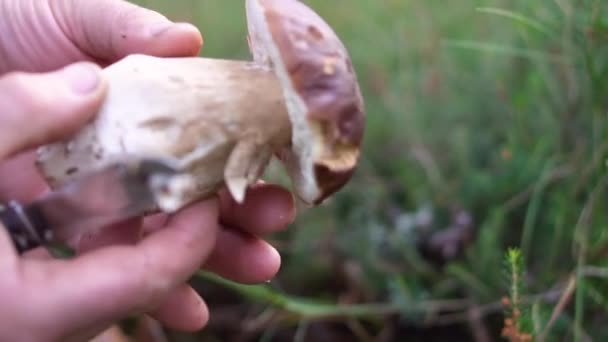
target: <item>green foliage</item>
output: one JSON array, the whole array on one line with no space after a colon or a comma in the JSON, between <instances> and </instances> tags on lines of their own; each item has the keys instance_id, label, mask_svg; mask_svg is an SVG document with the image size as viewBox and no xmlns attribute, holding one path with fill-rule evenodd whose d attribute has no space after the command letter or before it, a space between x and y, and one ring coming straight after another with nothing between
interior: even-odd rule
<instances>
[{"instance_id":1,"label":"green foliage","mask_svg":"<svg viewBox=\"0 0 608 342\"><path fill-rule=\"evenodd\" d=\"M351 184L321 208L301 211L295 224L288 230L271 238L284 257L279 277L252 298L247 287L236 287L207 278L195 281L202 290L245 294L244 298L216 300L211 304L211 316L235 301L255 310L244 313L240 307L231 313L235 323L230 330L212 320L205 336L241 337L240 322L255 322L257 328L249 331L251 339L289 340L295 336L339 336L346 340L370 340L379 335L416 341L419 331L444 341L443 329L451 329L447 336L461 340L487 335L498 341L504 324L501 300L506 293L502 271L506 254L510 285L516 274L518 292L508 291L510 299L517 298L527 317L519 328L547 340L604 339L608 317L608 273L597 272L605 267L608 248L606 173L608 150L608 2L600 0L558 0L536 1L471 0L453 1L387 0L308 0L309 4L328 20L350 50L366 101L368 123L361 166ZM243 1L209 0L138 0L175 20L193 21L205 35L204 56L249 59L245 37ZM259 308L275 313L290 313L291 320L260 320ZM315 309L338 315L339 328L329 319L310 319ZM291 298L304 298L308 306L294 305ZM274 293L287 297L277 305ZM342 307L355 304L353 312Z\"/></svg>"},{"instance_id":2,"label":"green foliage","mask_svg":"<svg viewBox=\"0 0 608 342\"><path fill-rule=\"evenodd\" d=\"M509 294L508 298L502 300L506 307L506 312L505 327L503 331L503 336L509 337L511 341L523 341L527 340L531 341L535 331L541 329L535 329L538 319L534 319L538 316L537 311L539 306L535 306L536 310L532 310L522 302L522 298L525 293L524 274L525 263L521 251L515 248L512 248L507 251L505 259L505 267L507 278L507 282L509 289Z\"/></svg>"}]
</instances>

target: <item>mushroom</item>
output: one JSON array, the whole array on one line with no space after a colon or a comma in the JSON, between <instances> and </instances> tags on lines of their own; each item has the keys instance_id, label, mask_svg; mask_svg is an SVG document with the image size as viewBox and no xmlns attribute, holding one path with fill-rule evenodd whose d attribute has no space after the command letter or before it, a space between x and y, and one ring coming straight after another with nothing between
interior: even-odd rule
<instances>
[{"instance_id":1,"label":"mushroom","mask_svg":"<svg viewBox=\"0 0 608 342\"><path fill-rule=\"evenodd\" d=\"M365 122L364 105L356 75L347 51L337 35L324 20L309 7L298 0L246 0L246 14L249 45L253 61L239 61L198 57L182 57L162 58L136 54L128 56L102 70L110 85L106 100L95 119L68 141L43 146L38 151L37 165L52 188L56 187L85 173L125 158L159 158L170 161L192 180L173 187L160 206L162 210L173 211L193 201L212 195L225 184L238 203L243 201L247 188L263 174L272 156L277 157L285 167L291 179L296 196L307 205L318 205L346 184L355 170L359 157Z\"/></svg>"}]
</instances>

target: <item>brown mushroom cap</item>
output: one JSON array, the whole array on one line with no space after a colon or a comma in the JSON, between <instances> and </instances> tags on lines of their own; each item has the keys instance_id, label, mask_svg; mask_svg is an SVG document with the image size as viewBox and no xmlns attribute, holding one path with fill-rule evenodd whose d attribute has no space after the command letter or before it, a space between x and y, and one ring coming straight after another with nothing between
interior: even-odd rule
<instances>
[{"instance_id":1,"label":"brown mushroom cap","mask_svg":"<svg viewBox=\"0 0 608 342\"><path fill-rule=\"evenodd\" d=\"M365 124L364 105L355 72L348 52L336 34L323 19L299 0L247 0L246 5L250 47L256 62L273 68L282 85L292 125L292 147L277 154L286 166L294 183L297 195L306 203L319 204L346 184L352 176L358 162Z\"/></svg>"}]
</instances>

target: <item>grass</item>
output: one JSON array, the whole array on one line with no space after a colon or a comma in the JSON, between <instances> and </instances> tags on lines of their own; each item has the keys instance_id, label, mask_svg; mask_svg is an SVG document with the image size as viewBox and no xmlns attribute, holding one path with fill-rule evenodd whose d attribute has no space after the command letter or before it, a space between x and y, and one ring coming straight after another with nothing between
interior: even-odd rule
<instances>
[{"instance_id":1,"label":"grass","mask_svg":"<svg viewBox=\"0 0 608 342\"><path fill-rule=\"evenodd\" d=\"M262 341L315 340L446 340L445 336L480 341L499 339L504 326L502 298L509 295L512 285L504 282L504 258L510 247L519 250L523 261L520 298L532 317L530 332L538 339L549 341L607 339L608 282L606 273L608 248L606 197L608 78L608 2L597 0L572 1L566 0L466 0L455 2L411 0L370 1L366 0L333 1L312 0L308 3L327 19L348 46L362 85L369 114L362 164L353 182L323 207L302 212L291 229L272 238L285 260L278 278L268 285L243 287L206 275L194 281L210 302L212 319L208 329L199 334L209 341L234 339ZM172 19L194 22L205 35L204 55L225 58L249 58L245 38L243 1L207 0L141 0L136 2L161 11ZM194 338L170 332L176 342Z\"/></svg>"}]
</instances>

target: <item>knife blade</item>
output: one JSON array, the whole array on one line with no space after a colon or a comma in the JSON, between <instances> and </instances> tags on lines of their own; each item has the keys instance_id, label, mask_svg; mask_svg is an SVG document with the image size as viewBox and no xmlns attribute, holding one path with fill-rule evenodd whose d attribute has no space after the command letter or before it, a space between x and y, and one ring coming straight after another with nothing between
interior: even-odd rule
<instances>
[{"instance_id":1,"label":"knife blade","mask_svg":"<svg viewBox=\"0 0 608 342\"><path fill-rule=\"evenodd\" d=\"M78 233L102 227L142 215L158 208L158 193L168 186L170 179L178 174L178 168L167 160L155 159L146 159L126 162L118 162L83 176L26 205L13 200L4 206L0 205L0 221L10 234L16 249L20 254L37 247L50 245L57 242L62 242Z\"/></svg>"}]
</instances>

